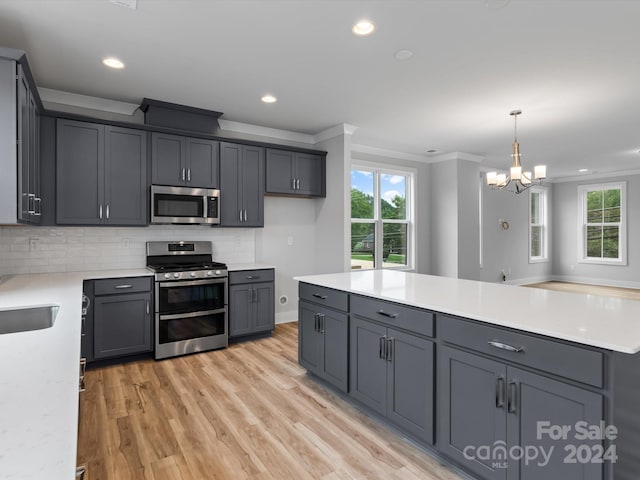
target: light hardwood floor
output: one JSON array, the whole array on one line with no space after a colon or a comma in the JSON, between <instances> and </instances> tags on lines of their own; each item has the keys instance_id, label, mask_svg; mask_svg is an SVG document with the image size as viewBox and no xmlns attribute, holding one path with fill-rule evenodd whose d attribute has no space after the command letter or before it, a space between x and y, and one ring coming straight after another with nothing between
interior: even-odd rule
<instances>
[{"instance_id":1,"label":"light hardwood floor","mask_svg":"<svg viewBox=\"0 0 640 480\"><path fill-rule=\"evenodd\" d=\"M89 370L86 377L87 389L81 399L78 463L88 465L88 480L165 479L256 479L260 480L351 479L452 480L461 478L408 442L368 417L333 393L314 382L297 363L297 323L277 325L272 338L235 345L225 349L156 362L151 360Z\"/></svg>"},{"instance_id":2,"label":"light hardwood floor","mask_svg":"<svg viewBox=\"0 0 640 480\"><path fill-rule=\"evenodd\" d=\"M567 292L581 293L595 295L616 297L633 300L640 300L640 289L625 288L583 284L557 281L550 281L547 282L524 285L528 287L546 289Z\"/></svg>"}]
</instances>

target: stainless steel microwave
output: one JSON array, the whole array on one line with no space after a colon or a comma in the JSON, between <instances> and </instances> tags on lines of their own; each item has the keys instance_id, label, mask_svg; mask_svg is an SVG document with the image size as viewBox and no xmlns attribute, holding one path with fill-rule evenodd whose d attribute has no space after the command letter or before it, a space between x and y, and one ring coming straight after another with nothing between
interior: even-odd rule
<instances>
[{"instance_id":1,"label":"stainless steel microwave","mask_svg":"<svg viewBox=\"0 0 640 480\"><path fill-rule=\"evenodd\" d=\"M216 189L210 189L151 185L151 223L158 224L220 224L220 192Z\"/></svg>"}]
</instances>

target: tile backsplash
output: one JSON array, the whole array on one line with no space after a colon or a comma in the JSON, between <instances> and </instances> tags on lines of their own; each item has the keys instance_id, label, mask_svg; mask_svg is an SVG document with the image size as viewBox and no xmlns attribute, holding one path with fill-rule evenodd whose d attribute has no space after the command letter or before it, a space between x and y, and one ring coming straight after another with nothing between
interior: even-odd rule
<instances>
[{"instance_id":1,"label":"tile backsplash","mask_svg":"<svg viewBox=\"0 0 640 480\"><path fill-rule=\"evenodd\" d=\"M255 261L255 233L253 229L222 229L203 226L166 226L154 225L147 227L131 228L119 227L0 227L0 275L5 274L79 271L145 267L146 261L146 242L154 240L210 240L213 244L213 255L215 260L227 263L250 263Z\"/></svg>"}]
</instances>

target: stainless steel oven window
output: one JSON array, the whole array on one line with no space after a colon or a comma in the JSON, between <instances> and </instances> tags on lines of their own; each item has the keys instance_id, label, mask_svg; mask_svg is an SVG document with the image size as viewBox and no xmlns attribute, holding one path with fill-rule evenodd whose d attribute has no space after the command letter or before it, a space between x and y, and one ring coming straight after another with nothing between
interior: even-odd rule
<instances>
[{"instance_id":1,"label":"stainless steel oven window","mask_svg":"<svg viewBox=\"0 0 640 480\"><path fill-rule=\"evenodd\" d=\"M186 313L210 311L221 309L227 304L227 290L226 286L227 280L226 279L160 282L157 295L157 311L162 315L182 314Z\"/></svg>"}]
</instances>

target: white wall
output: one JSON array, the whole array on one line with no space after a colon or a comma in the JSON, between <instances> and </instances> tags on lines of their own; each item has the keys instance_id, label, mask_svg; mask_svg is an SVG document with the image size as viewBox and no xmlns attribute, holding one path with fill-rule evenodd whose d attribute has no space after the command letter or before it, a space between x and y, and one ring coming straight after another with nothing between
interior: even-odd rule
<instances>
[{"instance_id":1,"label":"white wall","mask_svg":"<svg viewBox=\"0 0 640 480\"><path fill-rule=\"evenodd\" d=\"M441 276L457 278L458 274L458 215L457 180L457 167L455 161L448 161L431 164L430 204L431 230L431 274Z\"/></svg>"},{"instance_id":2,"label":"white wall","mask_svg":"<svg viewBox=\"0 0 640 480\"><path fill-rule=\"evenodd\" d=\"M484 183L483 188L483 207L482 211L483 219L483 265L480 271L479 280L491 282L501 282L501 271L506 270L508 283L529 283L550 280L552 264L551 260L554 249L553 241L549 245L549 261L542 263L529 263L528 248L529 197L527 192L517 195L507 191L493 190ZM553 237L553 212L549 208L549 227L551 231L547 237L550 241ZM553 205L555 200L552 191L547 190L547 200L549 205ZM510 226L508 230L503 230L499 224L500 219L506 220Z\"/></svg>"},{"instance_id":3,"label":"white wall","mask_svg":"<svg viewBox=\"0 0 640 480\"><path fill-rule=\"evenodd\" d=\"M457 227L458 249L458 278L476 280L480 277L479 252L480 231L479 222L479 163L463 160L457 160L457 195L458 223Z\"/></svg>"},{"instance_id":4,"label":"white wall","mask_svg":"<svg viewBox=\"0 0 640 480\"><path fill-rule=\"evenodd\" d=\"M209 240L213 242L214 252L214 259L227 263L253 263L255 259L255 235L253 229L224 229L201 226L155 226L134 228L106 227L0 227L0 273L5 274L80 271L131 268L143 268L146 263L145 242L155 240Z\"/></svg>"},{"instance_id":5,"label":"white wall","mask_svg":"<svg viewBox=\"0 0 640 480\"><path fill-rule=\"evenodd\" d=\"M626 179L621 177L609 178L585 179L581 181L566 182L553 184L553 225L554 229L553 242L554 249L553 262L553 274L554 278L561 280L640 288L640 175L632 175L626 178L627 182L626 190L627 196L627 228L628 264L624 266L601 265L578 263L578 224L580 216L578 197L578 186L611 182L618 182Z\"/></svg>"}]
</instances>

